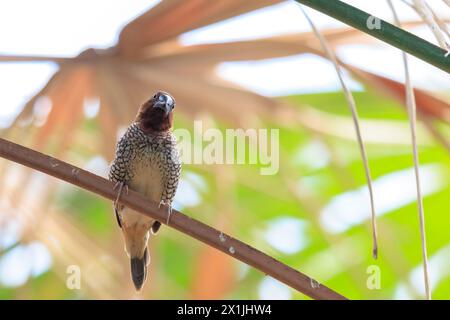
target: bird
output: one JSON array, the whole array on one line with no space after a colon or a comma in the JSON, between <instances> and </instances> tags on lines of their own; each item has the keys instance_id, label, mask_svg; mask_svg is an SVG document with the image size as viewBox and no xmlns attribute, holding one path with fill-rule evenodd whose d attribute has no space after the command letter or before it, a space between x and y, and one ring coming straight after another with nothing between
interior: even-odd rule
<instances>
[{"instance_id":1,"label":"bird","mask_svg":"<svg viewBox=\"0 0 450 320\"><path fill-rule=\"evenodd\" d=\"M156 234L161 226L161 222L151 218L123 205L119 201L123 190L128 193L128 188L168 208L167 225L169 223L173 202L181 174L181 166L180 157L176 146L177 142L172 130L173 124L173 113L175 106L175 99L168 93L164 91L158 91L144 103L140 107L134 120L117 143L115 157L110 166L109 175L109 180L115 183L114 190L119 190L114 205L114 210L118 224L124 236L125 250L130 259L131 278L137 291L141 290L147 278L147 270L150 263L150 257L148 249L148 241L150 236Z\"/></svg>"}]
</instances>

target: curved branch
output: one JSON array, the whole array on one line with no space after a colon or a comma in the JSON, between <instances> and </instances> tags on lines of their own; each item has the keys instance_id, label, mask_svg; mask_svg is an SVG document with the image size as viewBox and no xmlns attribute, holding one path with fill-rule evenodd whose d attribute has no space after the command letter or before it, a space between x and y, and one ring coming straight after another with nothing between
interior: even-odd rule
<instances>
[{"instance_id":1,"label":"curved branch","mask_svg":"<svg viewBox=\"0 0 450 320\"><path fill-rule=\"evenodd\" d=\"M397 27L383 20L369 14L342 1L316 0L295 0L298 2L312 8L338 20L364 32L414 56L446 72L450 72L450 57L445 50L411 33ZM375 21L380 22L379 26L370 26L371 21Z\"/></svg>"},{"instance_id":2,"label":"curved branch","mask_svg":"<svg viewBox=\"0 0 450 320\"><path fill-rule=\"evenodd\" d=\"M53 62L58 63L71 62L75 60L75 58L69 57L44 56L28 55L1 55L0 53L0 62Z\"/></svg>"},{"instance_id":3,"label":"curved branch","mask_svg":"<svg viewBox=\"0 0 450 320\"><path fill-rule=\"evenodd\" d=\"M230 256L243 262L278 280L308 296L314 299L328 299L341 300L346 298L302 273L290 267L252 247L203 223L189 217L173 209L170 221L170 227L198 240L225 253ZM0 138L0 156L7 159L55 177L114 201L117 193L113 189L114 184L110 181L62 161L25 147ZM123 194L120 201L127 206L163 223L167 220L167 210L163 208L158 208L158 204L147 199L138 193L131 191L127 194Z\"/></svg>"}]
</instances>

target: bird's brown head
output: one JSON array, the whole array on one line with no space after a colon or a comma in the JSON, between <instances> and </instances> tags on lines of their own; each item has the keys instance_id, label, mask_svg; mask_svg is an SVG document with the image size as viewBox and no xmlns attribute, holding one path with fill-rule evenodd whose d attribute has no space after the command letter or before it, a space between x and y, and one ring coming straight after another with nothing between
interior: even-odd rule
<instances>
[{"instance_id":1,"label":"bird's brown head","mask_svg":"<svg viewBox=\"0 0 450 320\"><path fill-rule=\"evenodd\" d=\"M142 130L147 133L157 132L161 132L169 130L173 124L173 110L175 107L175 101L173 97L168 93L163 91L159 91L141 106L139 110L136 118L136 122L138 122Z\"/></svg>"}]
</instances>

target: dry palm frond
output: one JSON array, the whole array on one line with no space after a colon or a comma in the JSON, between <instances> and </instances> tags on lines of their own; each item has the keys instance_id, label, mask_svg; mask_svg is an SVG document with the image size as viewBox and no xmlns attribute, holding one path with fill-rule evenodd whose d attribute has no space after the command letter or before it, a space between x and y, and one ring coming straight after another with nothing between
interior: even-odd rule
<instances>
[{"instance_id":1,"label":"dry palm frond","mask_svg":"<svg viewBox=\"0 0 450 320\"><path fill-rule=\"evenodd\" d=\"M116 45L108 50L97 50L89 49L74 58L0 56L0 61L54 61L60 65L60 70L56 72L44 88L27 103L11 127L2 132L6 137L63 158L69 157L72 150L82 147L89 154L97 154L95 143L83 147L85 139L77 130L82 124L82 104L86 97L99 97L100 107L97 119L102 139L98 144L102 155L109 161L113 154L118 130L129 123L134 117L138 107L155 90L166 89L175 95L180 106L179 111L188 119L195 119L199 115L210 114L221 121L234 126L244 127L255 126L255 117L285 124L294 122L312 131L355 139L354 135L347 130L338 132L329 124L337 119L323 114L313 114L310 110L298 111L287 104L246 90L217 77L213 69L219 64L226 61L259 60L309 53L325 56L315 32L296 33L260 39L211 44L184 46L177 39L182 33L280 2L280 0L254 0L250 1L234 0L221 1L199 0L163 0L157 5L125 26ZM93 255L79 254L80 246L74 246L69 242L77 242L80 233L72 230L64 234L65 226L74 221L47 221L53 214L43 218L43 230L36 230L39 237L53 230L72 246L69 252L55 253L56 265L63 268L75 256L85 264L93 259ZM437 119L450 121L449 104L423 91L415 89L418 114L426 116L430 123ZM345 44L365 43L373 40L359 31L349 28L324 29L322 35L333 49ZM363 81L384 89L399 98L404 99L404 85L346 65L347 69L360 76ZM37 99L44 96L52 100L52 108L44 123L36 128L33 121L33 108ZM21 187L33 179L28 169L16 168L20 173L16 188L0 193L5 197L12 194L17 201L22 198ZM253 190L285 199L286 195L280 190L271 190L271 186L249 179L244 182ZM385 122L386 132L394 134L391 143L405 143L404 130L395 123ZM369 132L364 134L366 142L385 142L385 136L370 135L371 128L379 123L362 121L365 129L369 128ZM32 207L35 212L45 212L48 208L48 202ZM0 178L14 169L9 165L1 165ZM118 280L116 286L102 285L101 290L112 290L125 285ZM93 288L91 292L95 297L112 297ZM405 28L417 26L424 21L403 22ZM434 18L440 29L446 21ZM433 135L439 135L432 123L430 130ZM337 121L338 125L348 127L350 119L344 123ZM82 241L82 245L90 246L95 239L90 242ZM1 179L0 188L4 186L6 179ZM79 161L87 160L80 156ZM45 242L53 249L52 244Z\"/></svg>"},{"instance_id":2,"label":"dry palm frond","mask_svg":"<svg viewBox=\"0 0 450 320\"><path fill-rule=\"evenodd\" d=\"M406 97L405 85L399 82L361 69L348 64L346 64L346 68L354 74L359 79L364 82L373 86L377 89L395 98L402 103L405 101ZM417 107L419 112L429 117L450 123L450 103L432 94L420 89L415 88L414 91Z\"/></svg>"},{"instance_id":3,"label":"dry palm frond","mask_svg":"<svg viewBox=\"0 0 450 320\"><path fill-rule=\"evenodd\" d=\"M45 184L47 188L35 188L33 182L20 187L24 194L32 197L25 196L19 204L3 208L4 212L12 219L19 221L22 227L22 241L37 240L45 244L52 253L57 267L55 271L65 284L67 277L66 268L71 265L76 265L80 267L82 274L82 290L96 298L105 299L114 299L127 297L121 295L122 289L127 282L123 281L123 272L117 260L112 256L90 235L83 233L78 222L70 218L68 214L57 210L47 200L55 190L56 185L55 181L47 176L40 176L39 184ZM38 176L34 174L34 179ZM108 260L103 258L108 256Z\"/></svg>"},{"instance_id":4,"label":"dry palm frond","mask_svg":"<svg viewBox=\"0 0 450 320\"><path fill-rule=\"evenodd\" d=\"M137 56L139 50L156 43L173 38L185 32L195 29L251 11L281 2L281 0L270 0L248 1L234 0L220 1L198 0L165 0L124 27L120 35L118 48L122 54L129 56Z\"/></svg>"},{"instance_id":5,"label":"dry palm frond","mask_svg":"<svg viewBox=\"0 0 450 320\"><path fill-rule=\"evenodd\" d=\"M450 142L446 138L439 130L436 126L434 120L426 116L422 116L421 119L422 122L428 130L433 137L446 149L449 154L450 152Z\"/></svg>"},{"instance_id":6,"label":"dry palm frond","mask_svg":"<svg viewBox=\"0 0 450 320\"><path fill-rule=\"evenodd\" d=\"M30 119L33 115L33 107L37 99L43 96L47 96L51 95L50 92L54 91L54 86L59 84L64 79L62 79L65 75L66 72L60 70L53 75L48 81L43 88L30 99L24 106L21 111L15 119L8 129L7 135L11 129L18 127L17 126L20 121L25 121L26 119Z\"/></svg>"},{"instance_id":7,"label":"dry palm frond","mask_svg":"<svg viewBox=\"0 0 450 320\"><path fill-rule=\"evenodd\" d=\"M314 51L314 48L321 45L313 32L303 32L275 36L266 38L219 43L192 45L184 46L177 43L170 43L170 49L159 50L158 46L152 47L148 47L141 55L142 60L165 68L180 67L192 68L192 65L206 69L221 62L227 61L260 60L295 55ZM370 43L374 41L370 36L352 28L344 27L326 29L322 33L332 47L337 47L341 45L359 43ZM404 27L411 28L423 24L423 21L417 20L415 21L408 21L404 23Z\"/></svg>"},{"instance_id":8,"label":"dry palm frond","mask_svg":"<svg viewBox=\"0 0 450 320\"><path fill-rule=\"evenodd\" d=\"M59 106L52 108L43 126L38 129L33 138L31 145L33 149L42 151L50 149L55 157L62 157L69 147L82 115L82 100L90 86L90 71L82 68L77 68L66 82L62 83L65 87L60 91L53 92L52 104ZM18 184L19 187L11 195L11 199L16 203L21 203L21 199L24 194L22 188L23 185L27 185L32 176L32 170L26 170L24 175L21 178L21 183ZM60 133L55 136L55 132Z\"/></svg>"},{"instance_id":9,"label":"dry palm frond","mask_svg":"<svg viewBox=\"0 0 450 320\"><path fill-rule=\"evenodd\" d=\"M450 123L450 104L444 100L437 97L432 94L420 89L413 88L418 115L424 125L433 137L450 153L450 141L439 130L436 126L435 122L438 121ZM371 86L382 93L392 97L404 104L406 100L406 86L403 84L394 80L369 72L347 64L345 64L346 68L357 78L363 82Z\"/></svg>"}]
</instances>

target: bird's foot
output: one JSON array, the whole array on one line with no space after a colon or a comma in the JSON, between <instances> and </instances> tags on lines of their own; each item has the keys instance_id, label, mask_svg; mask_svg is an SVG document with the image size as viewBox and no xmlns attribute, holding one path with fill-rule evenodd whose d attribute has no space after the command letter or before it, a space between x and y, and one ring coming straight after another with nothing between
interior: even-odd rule
<instances>
[{"instance_id":1,"label":"bird's foot","mask_svg":"<svg viewBox=\"0 0 450 320\"><path fill-rule=\"evenodd\" d=\"M162 205L167 206L168 210L168 214L166 222L167 225L169 225L170 218L172 213L172 208L170 203L163 200L161 200L158 206L159 209L161 206Z\"/></svg>"},{"instance_id":2,"label":"bird's foot","mask_svg":"<svg viewBox=\"0 0 450 320\"><path fill-rule=\"evenodd\" d=\"M116 190L118 187L118 192L117 197L114 203L114 206L117 207L120 197L122 193L123 188L125 187L125 191L127 195L129 192L128 186L125 182L121 181L119 182L117 182L113 188L113 190Z\"/></svg>"},{"instance_id":3,"label":"bird's foot","mask_svg":"<svg viewBox=\"0 0 450 320\"><path fill-rule=\"evenodd\" d=\"M124 182L117 182L113 188L113 190L116 190L118 187L118 192L116 200L114 202L114 210L116 215L117 221L120 227L122 227L121 222L121 220L119 214L119 210L118 205L119 207L119 200L122 193L124 187L125 187L125 191L127 195L129 192L128 185Z\"/></svg>"}]
</instances>

